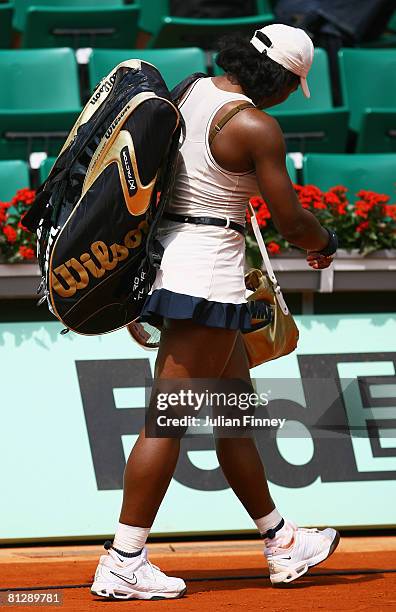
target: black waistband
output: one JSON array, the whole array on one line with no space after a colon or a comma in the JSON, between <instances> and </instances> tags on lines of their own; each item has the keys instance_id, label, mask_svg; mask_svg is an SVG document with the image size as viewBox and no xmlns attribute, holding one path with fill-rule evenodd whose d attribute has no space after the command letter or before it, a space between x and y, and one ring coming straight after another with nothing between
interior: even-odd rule
<instances>
[{"instance_id":1,"label":"black waistband","mask_svg":"<svg viewBox=\"0 0 396 612\"><path fill-rule=\"evenodd\" d=\"M173 213L168 212L164 212L162 216L167 219L175 221L198 224L213 225L221 227L227 227L239 232L244 236L246 232L245 227L242 225L224 218L204 217L203 216L197 217L185 215L181 215Z\"/></svg>"}]
</instances>

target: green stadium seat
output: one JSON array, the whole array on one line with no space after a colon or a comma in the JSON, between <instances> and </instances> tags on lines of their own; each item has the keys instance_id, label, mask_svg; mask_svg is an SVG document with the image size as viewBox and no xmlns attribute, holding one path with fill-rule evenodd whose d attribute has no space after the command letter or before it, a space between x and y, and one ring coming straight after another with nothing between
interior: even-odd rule
<instances>
[{"instance_id":1,"label":"green stadium seat","mask_svg":"<svg viewBox=\"0 0 396 612\"><path fill-rule=\"evenodd\" d=\"M201 49L195 48L180 48L182 49L126 50L100 50L94 49L90 57L88 67L90 85L91 89L119 63L131 58L143 60L153 64L159 69L165 80L169 88L173 88L180 81L193 72L206 72L206 67L205 54Z\"/></svg>"},{"instance_id":2,"label":"green stadium seat","mask_svg":"<svg viewBox=\"0 0 396 612\"><path fill-rule=\"evenodd\" d=\"M56 160L56 157L47 157L46 159L41 162L39 169L39 177L40 183L44 182L48 176L52 168L52 167Z\"/></svg>"},{"instance_id":3,"label":"green stadium seat","mask_svg":"<svg viewBox=\"0 0 396 612\"><path fill-rule=\"evenodd\" d=\"M139 25L141 30L154 35L157 35L162 26L163 18L171 16L169 0L136 0L136 4L140 5L141 13ZM256 4L257 8L256 13L258 15L271 15L272 22L275 20L269 0L256 0ZM263 27L264 23L260 26Z\"/></svg>"},{"instance_id":4,"label":"green stadium seat","mask_svg":"<svg viewBox=\"0 0 396 612\"><path fill-rule=\"evenodd\" d=\"M277 119L280 124L286 139L288 151L317 152L345 152L348 133L348 119L349 113L346 107L333 108L330 76L327 55L323 49L316 47L312 66L308 78L311 95L309 101L305 98L300 88L281 104L266 111ZM224 72L215 64L213 56L214 74L219 75Z\"/></svg>"},{"instance_id":5,"label":"green stadium seat","mask_svg":"<svg viewBox=\"0 0 396 612\"><path fill-rule=\"evenodd\" d=\"M360 189L369 190L390 195L394 202L396 194L396 154L354 154L346 155L307 154L303 160L303 174L304 184L313 184L324 190L337 185L344 185L349 189L351 194L356 194Z\"/></svg>"},{"instance_id":6,"label":"green stadium seat","mask_svg":"<svg viewBox=\"0 0 396 612\"><path fill-rule=\"evenodd\" d=\"M344 102L350 109L350 127L357 135L356 152L396 152L396 80L394 76L396 72L396 49L342 49L339 53L339 59L342 91Z\"/></svg>"},{"instance_id":7,"label":"green stadium seat","mask_svg":"<svg viewBox=\"0 0 396 612\"><path fill-rule=\"evenodd\" d=\"M277 110L292 112L298 111L307 110L307 106L311 110L325 111L333 107L331 84L329 76L329 69L327 53L323 48L316 48L314 52L314 57L312 66L308 76L308 80L311 96L309 99L305 98L300 87L284 102L276 107Z\"/></svg>"},{"instance_id":8,"label":"green stadium seat","mask_svg":"<svg viewBox=\"0 0 396 612\"><path fill-rule=\"evenodd\" d=\"M12 28L13 6L10 2L6 4L0 4L0 48L8 48L11 46Z\"/></svg>"},{"instance_id":9,"label":"green stadium seat","mask_svg":"<svg viewBox=\"0 0 396 612\"><path fill-rule=\"evenodd\" d=\"M13 0L14 8L15 12L14 13L13 25L16 30L20 32L24 31L26 24L26 15L31 6L50 7L65 7L74 8L82 7L95 8L98 4L98 0ZM119 7L124 5L123 0L99 0L100 7Z\"/></svg>"},{"instance_id":10,"label":"green stadium seat","mask_svg":"<svg viewBox=\"0 0 396 612\"><path fill-rule=\"evenodd\" d=\"M160 28L158 32L154 34L148 45L151 48L164 48L190 46L199 46L205 49L213 48L217 39L224 35L238 31L246 35L252 35L254 31L270 23L274 22L275 19L273 14L264 14L239 18L227 19L193 19L173 17L166 16L162 18Z\"/></svg>"},{"instance_id":11,"label":"green stadium seat","mask_svg":"<svg viewBox=\"0 0 396 612\"><path fill-rule=\"evenodd\" d=\"M21 44L25 48L42 48L62 46L76 48L87 47L129 48L134 45L138 29L139 7L135 5L111 7L51 7L31 6L26 13L26 22Z\"/></svg>"},{"instance_id":12,"label":"green stadium seat","mask_svg":"<svg viewBox=\"0 0 396 612\"><path fill-rule=\"evenodd\" d=\"M74 52L70 49L59 48L48 50L20 50L0 51L0 81L8 86L0 88L0 159L27 159L31 151L45 151L51 154L57 154L76 119L81 111L77 65Z\"/></svg>"},{"instance_id":13,"label":"green stadium seat","mask_svg":"<svg viewBox=\"0 0 396 612\"><path fill-rule=\"evenodd\" d=\"M162 21L163 18L169 15L169 0L137 0L137 3L140 7L140 13L139 28L144 31L151 34L157 34L161 27Z\"/></svg>"},{"instance_id":14,"label":"green stadium seat","mask_svg":"<svg viewBox=\"0 0 396 612\"><path fill-rule=\"evenodd\" d=\"M394 109L370 108L366 108L362 119L357 142L357 152L396 152L396 99Z\"/></svg>"},{"instance_id":15,"label":"green stadium seat","mask_svg":"<svg viewBox=\"0 0 396 612\"><path fill-rule=\"evenodd\" d=\"M286 167L290 178L293 183L297 183L297 171L294 162L293 158L289 155L286 155Z\"/></svg>"},{"instance_id":16,"label":"green stadium seat","mask_svg":"<svg viewBox=\"0 0 396 612\"><path fill-rule=\"evenodd\" d=\"M268 109L269 114L275 117L281 126L286 142L288 152L299 151L303 153L308 152L344 152L346 149L346 145L348 133L348 110L329 109L325 111L308 110L299 112L277 111L273 109Z\"/></svg>"},{"instance_id":17,"label":"green stadium seat","mask_svg":"<svg viewBox=\"0 0 396 612\"><path fill-rule=\"evenodd\" d=\"M348 124L349 112L346 107L333 108L331 85L327 55L326 51L320 48L315 48L314 59L308 78L311 95L310 99L305 98L300 87L283 103L275 107L268 109L268 113L275 117L280 124L285 135L289 151L316 152L345 152L348 134Z\"/></svg>"},{"instance_id":18,"label":"green stadium seat","mask_svg":"<svg viewBox=\"0 0 396 612\"><path fill-rule=\"evenodd\" d=\"M9 201L15 194L18 189L22 189L30 186L29 171L27 163L20 160L8 160L6 161L0 161L0 201Z\"/></svg>"}]
</instances>

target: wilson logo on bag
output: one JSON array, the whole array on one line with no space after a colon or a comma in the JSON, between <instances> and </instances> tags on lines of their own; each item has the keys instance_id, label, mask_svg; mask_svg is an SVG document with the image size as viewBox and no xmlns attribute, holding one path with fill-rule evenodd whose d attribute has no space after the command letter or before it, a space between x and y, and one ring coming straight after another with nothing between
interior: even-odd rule
<instances>
[{"instance_id":1,"label":"wilson logo on bag","mask_svg":"<svg viewBox=\"0 0 396 612\"><path fill-rule=\"evenodd\" d=\"M109 271L114 270L120 263L128 258L131 250L138 248L142 244L143 234L148 234L148 226L146 222L142 221L136 230L130 230L125 236L122 244L113 243L109 248L103 241L97 241L90 245L89 252L81 254L79 259L73 258L60 265L51 272L51 282L52 290L62 297L70 297L74 296L76 292L87 288L92 279L100 279Z\"/></svg>"}]
</instances>

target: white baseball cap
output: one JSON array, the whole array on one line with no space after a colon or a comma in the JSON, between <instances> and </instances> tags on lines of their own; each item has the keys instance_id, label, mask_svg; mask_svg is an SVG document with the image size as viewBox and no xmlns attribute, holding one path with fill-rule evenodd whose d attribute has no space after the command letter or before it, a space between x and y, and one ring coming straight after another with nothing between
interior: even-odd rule
<instances>
[{"instance_id":1,"label":"white baseball cap","mask_svg":"<svg viewBox=\"0 0 396 612\"><path fill-rule=\"evenodd\" d=\"M256 31L250 42L260 53L265 53L269 58L278 63L296 75L300 76L300 81L303 93L309 99L310 93L306 77L312 65L314 51L314 47L310 38L304 30L283 24L270 24ZM270 46L264 42L263 38L260 33L264 34L271 42Z\"/></svg>"}]
</instances>

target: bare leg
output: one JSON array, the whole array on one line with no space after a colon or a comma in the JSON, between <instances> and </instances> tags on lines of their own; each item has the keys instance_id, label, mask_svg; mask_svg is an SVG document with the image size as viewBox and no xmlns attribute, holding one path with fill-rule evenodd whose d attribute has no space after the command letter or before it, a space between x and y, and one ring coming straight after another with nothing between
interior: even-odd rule
<instances>
[{"instance_id":1,"label":"bare leg","mask_svg":"<svg viewBox=\"0 0 396 612\"><path fill-rule=\"evenodd\" d=\"M124 474L124 491L123 502L119 521L124 524L147 528L151 526L174 473L180 449L180 440L171 438L146 438L144 428L140 433L139 437L130 454Z\"/></svg>"},{"instance_id":2,"label":"bare leg","mask_svg":"<svg viewBox=\"0 0 396 612\"><path fill-rule=\"evenodd\" d=\"M216 448L218 459L225 476L231 487L246 509L252 519L258 519L270 513L275 506L270 494L263 465L253 438L216 438ZM242 335L238 333L238 337L235 343L233 352L222 374L222 378L240 378L247 382L251 382L248 363L243 343Z\"/></svg>"},{"instance_id":3,"label":"bare leg","mask_svg":"<svg viewBox=\"0 0 396 612\"><path fill-rule=\"evenodd\" d=\"M170 379L175 378L220 378L233 351L238 332L219 328L212 328L198 325L189 320L171 320L161 334L161 342L156 362L155 373L156 378ZM180 440L171 438L146 438L143 430L129 457L124 475L124 493L120 519L120 523L141 527L151 527L174 472L179 454Z\"/></svg>"}]
</instances>

